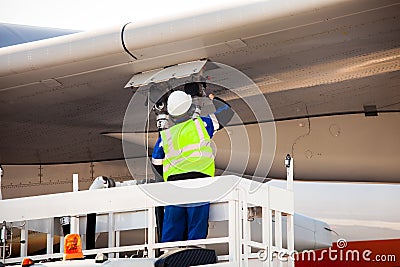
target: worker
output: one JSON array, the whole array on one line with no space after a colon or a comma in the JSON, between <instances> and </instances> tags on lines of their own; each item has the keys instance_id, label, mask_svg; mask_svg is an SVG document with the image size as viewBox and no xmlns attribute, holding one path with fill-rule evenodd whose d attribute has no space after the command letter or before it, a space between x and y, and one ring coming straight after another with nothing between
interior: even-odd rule
<instances>
[{"instance_id":1,"label":"worker","mask_svg":"<svg viewBox=\"0 0 400 267\"><path fill-rule=\"evenodd\" d=\"M209 96L216 108L216 112L204 117L193 117L193 114L198 110L193 103L191 95L181 91L174 91L169 97L167 101L167 108L169 115L177 124L168 129L161 131L152 154L152 161L153 167L164 179L164 181L171 181L214 176L215 170L214 159L210 142L215 132L223 128L233 116L233 112L227 103L211 94ZM193 205L177 206L171 205L165 207L163 224L161 242L166 242L201 239L206 238L208 230L209 203L198 203ZM192 83L184 87L187 88L198 86L196 83Z\"/></svg>"}]
</instances>

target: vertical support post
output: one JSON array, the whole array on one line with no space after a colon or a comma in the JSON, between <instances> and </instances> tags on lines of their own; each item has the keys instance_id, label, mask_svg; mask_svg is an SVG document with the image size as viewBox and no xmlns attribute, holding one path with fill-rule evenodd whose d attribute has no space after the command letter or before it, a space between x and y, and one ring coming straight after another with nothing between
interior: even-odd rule
<instances>
[{"instance_id":1,"label":"vertical support post","mask_svg":"<svg viewBox=\"0 0 400 267\"><path fill-rule=\"evenodd\" d=\"M120 247L120 231L115 231L115 236L116 240L115 241L115 245L116 247ZM120 254L118 251L115 256L117 258L121 257L120 256Z\"/></svg>"},{"instance_id":2,"label":"vertical support post","mask_svg":"<svg viewBox=\"0 0 400 267\"><path fill-rule=\"evenodd\" d=\"M73 192L75 192L79 191L79 178L78 174L73 174Z\"/></svg>"},{"instance_id":3,"label":"vertical support post","mask_svg":"<svg viewBox=\"0 0 400 267\"><path fill-rule=\"evenodd\" d=\"M294 250L294 214L287 214L287 243L288 253L291 254ZM294 159L290 157L290 156L288 153L285 159L285 163L287 170L287 188L288 190L293 192L294 170ZM288 262L288 266L293 267L294 263L293 259L289 256ZM294 204L293 202L293 206L294 208Z\"/></svg>"},{"instance_id":4,"label":"vertical support post","mask_svg":"<svg viewBox=\"0 0 400 267\"><path fill-rule=\"evenodd\" d=\"M294 249L294 215L292 214L288 214L287 217L287 244L288 252L291 256ZM288 265L289 267L293 267L295 266L294 261L289 255Z\"/></svg>"},{"instance_id":5,"label":"vertical support post","mask_svg":"<svg viewBox=\"0 0 400 267\"><path fill-rule=\"evenodd\" d=\"M263 206L262 209L262 242L266 250L265 253L267 253L266 258L267 256L267 260L263 262L262 266L265 267L270 267L272 263L273 259L272 258L273 254L272 253L272 212L269 208L269 192L268 195L268 206Z\"/></svg>"},{"instance_id":6,"label":"vertical support post","mask_svg":"<svg viewBox=\"0 0 400 267\"><path fill-rule=\"evenodd\" d=\"M238 218L237 214L238 206L237 201L233 200L229 200L228 202L229 218L228 226L229 244L229 262L232 263L238 263L239 261L239 255L240 249L238 245Z\"/></svg>"},{"instance_id":7,"label":"vertical support post","mask_svg":"<svg viewBox=\"0 0 400 267\"><path fill-rule=\"evenodd\" d=\"M20 255L22 257L26 257L28 253L28 233L29 229L28 224L29 226L29 221L25 221L25 223L23 227L21 229L21 238Z\"/></svg>"},{"instance_id":8,"label":"vertical support post","mask_svg":"<svg viewBox=\"0 0 400 267\"><path fill-rule=\"evenodd\" d=\"M87 248L87 239L86 234L81 234L80 237L81 235L82 249L82 250L86 250Z\"/></svg>"},{"instance_id":9,"label":"vertical support post","mask_svg":"<svg viewBox=\"0 0 400 267\"><path fill-rule=\"evenodd\" d=\"M241 210L241 214L242 214L240 222L241 222L242 227L241 227L243 230L242 234L241 243L243 247L243 255L241 258L242 263L243 262L244 266L248 266L249 264L249 256L251 252L249 244L250 244L251 234L250 222L248 220L248 200L247 191L243 190L239 191L243 193L242 200L238 203L242 203Z\"/></svg>"},{"instance_id":10,"label":"vertical support post","mask_svg":"<svg viewBox=\"0 0 400 267\"><path fill-rule=\"evenodd\" d=\"M285 164L287 172L287 190L293 191L293 180L294 164L294 160L288 153L285 159Z\"/></svg>"},{"instance_id":11,"label":"vertical support post","mask_svg":"<svg viewBox=\"0 0 400 267\"><path fill-rule=\"evenodd\" d=\"M47 254L53 254L54 236L54 218L50 218L49 220L48 218L48 224L47 241Z\"/></svg>"},{"instance_id":12,"label":"vertical support post","mask_svg":"<svg viewBox=\"0 0 400 267\"><path fill-rule=\"evenodd\" d=\"M244 215L243 207L243 203L240 197L240 190L238 190L237 213L237 246L238 250L237 251L238 255L237 257L239 261L239 267L243 266L243 238L244 240L243 233L243 226L244 228L243 221L244 218L243 213Z\"/></svg>"},{"instance_id":13,"label":"vertical support post","mask_svg":"<svg viewBox=\"0 0 400 267\"><path fill-rule=\"evenodd\" d=\"M114 213L112 212L111 211L108 215L108 248L116 247L115 246L115 226ZM109 253L109 258L113 258L114 257L114 253Z\"/></svg>"},{"instance_id":14,"label":"vertical support post","mask_svg":"<svg viewBox=\"0 0 400 267\"><path fill-rule=\"evenodd\" d=\"M155 238L156 234L155 227L155 207L149 207L147 211L147 219L148 223L147 227L148 231L147 230L148 238L148 257L151 258L155 258L155 248L154 250Z\"/></svg>"},{"instance_id":15,"label":"vertical support post","mask_svg":"<svg viewBox=\"0 0 400 267\"><path fill-rule=\"evenodd\" d=\"M79 234L79 217L77 216L71 216L70 221L70 233Z\"/></svg>"},{"instance_id":16,"label":"vertical support post","mask_svg":"<svg viewBox=\"0 0 400 267\"><path fill-rule=\"evenodd\" d=\"M282 250L282 215L280 211L275 210L275 246L278 250ZM281 267L282 267L283 262L282 261L278 259L278 266Z\"/></svg>"},{"instance_id":17,"label":"vertical support post","mask_svg":"<svg viewBox=\"0 0 400 267\"><path fill-rule=\"evenodd\" d=\"M64 237L62 234L60 237L60 252L59 250L60 253L64 253Z\"/></svg>"},{"instance_id":18,"label":"vertical support post","mask_svg":"<svg viewBox=\"0 0 400 267\"><path fill-rule=\"evenodd\" d=\"M71 216L70 221L70 233L80 234L79 233L79 217L77 216ZM77 192L79 189L79 179L78 174L73 174L73 192Z\"/></svg>"}]
</instances>

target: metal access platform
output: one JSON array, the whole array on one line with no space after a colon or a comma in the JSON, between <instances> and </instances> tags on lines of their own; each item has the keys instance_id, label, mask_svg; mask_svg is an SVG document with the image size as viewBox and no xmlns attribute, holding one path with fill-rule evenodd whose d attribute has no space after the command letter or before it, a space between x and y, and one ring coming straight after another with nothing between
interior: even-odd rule
<instances>
[{"instance_id":1,"label":"metal access platform","mask_svg":"<svg viewBox=\"0 0 400 267\"><path fill-rule=\"evenodd\" d=\"M287 165L288 175L288 183L285 189L231 175L225 176L159 183L136 185L89 191L80 191L5 200L0 200L0 220L20 226L21 245L19 253L20 257L1 259L6 264L19 263L28 255L29 237L32 230L46 234L46 255L29 255L30 258L36 261L52 258L62 258L62 251L52 251L56 237L62 245L63 237L58 237L60 232L57 222L62 216L71 216L71 232L80 233L85 244L84 230L86 214L96 213L98 217L97 233L107 231L108 247L99 249L83 250L83 255L107 254L114 265L120 260L120 266L131 260L133 265L135 260L143 263L143 259L120 259L120 253L132 251L142 251L147 259L155 259L157 250L186 246L226 246L226 251L218 253L218 263L210 266L295 266L291 258L287 257L294 248L294 201L292 187L293 168ZM209 222L225 222L227 226L225 235L198 240L161 243L157 243L156 232L155 207L160 206L196 203L211 202ZM144 233L144 244L121 245L122 232L140 228ZM258 225L262 229L254 235L254 217L258 218ZM83 266L102 266L89 264ZM68 266L74 266L71 261ZM49 264L40 266L54 266Z\"/></svg>"}]
</instances>

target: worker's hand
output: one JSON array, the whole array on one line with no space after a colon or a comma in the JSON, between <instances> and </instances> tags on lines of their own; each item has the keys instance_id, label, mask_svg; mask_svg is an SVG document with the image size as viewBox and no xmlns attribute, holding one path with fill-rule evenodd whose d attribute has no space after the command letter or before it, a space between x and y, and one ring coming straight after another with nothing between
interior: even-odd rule
<instances>
[{"instance_id":1,"label":"worker's hand","mask_svg":"<svg viewBox=\"0 0 400 267\"><path fill-rule=\"evenodd\" d=\"M212 93L207 96L212 100L213 100L215 96L214 97L214 93L213 95Z\"/></svg>"}]
</instances>

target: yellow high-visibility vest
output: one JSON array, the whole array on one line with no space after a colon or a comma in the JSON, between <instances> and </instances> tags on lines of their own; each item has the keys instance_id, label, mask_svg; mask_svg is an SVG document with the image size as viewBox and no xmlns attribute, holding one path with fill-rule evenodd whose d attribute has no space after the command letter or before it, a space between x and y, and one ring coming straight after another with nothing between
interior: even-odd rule
<instances>
[{"instance_id":1,"label":"yellow high-visibility vest","mask_svg":"<svg viewBox=\"0 0 400 267\"><path fill-rule=\"evenodd\" d=\"M199 172L213 177L215 173L215 168L214 157L211 145L211 140L201 118L195 118L181 123L174 126L161 132L161 139L162 139L165 156L163 163L163 177L166 182L169 176L191 172Z\"/></svg>"}]
</instances>

